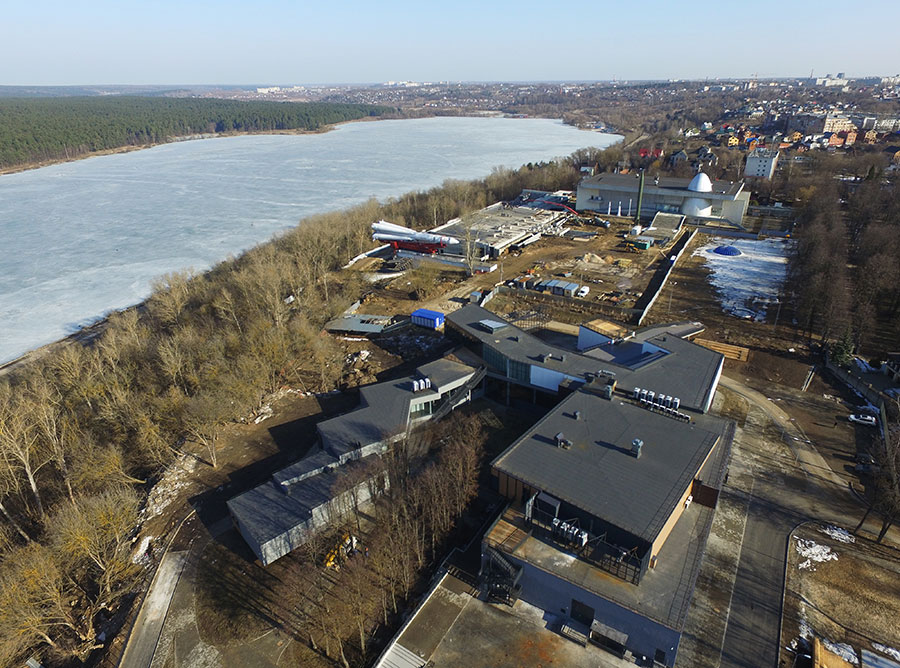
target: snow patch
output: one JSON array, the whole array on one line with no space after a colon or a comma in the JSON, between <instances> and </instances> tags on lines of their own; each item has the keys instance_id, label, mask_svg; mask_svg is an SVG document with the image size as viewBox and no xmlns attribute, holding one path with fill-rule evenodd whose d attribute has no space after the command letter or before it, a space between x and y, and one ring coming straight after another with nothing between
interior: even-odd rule
<instances>
[{"instance_id":1,"label":"snow patch","mask_svg":"<svg viewBox=\"0 0 900 668\"><path fill-rule=\"evenodd\" d=\"M838 555L827 546L819 544L812 540L795 538L796 543L795 547L799 555L805 560L799 564L798 568L802 570L807 570L816 571L814 563L821 563L838 559Z\"/></svg>"},{"instance_id":2,"label":"snow patch","mask_svg":"<svg viewBox=\"0 0 900 668\"><path fill-rule=\"evenodd\" d=\"M723 310L739 317L763 321L769 304L776 303L780 288L786 278L788 255L793 247L793 242L775 238L762 240L742 239L728 240L721 238L715 238L692 254L703 257L711 271L709 279L717 291ZM723 244L728 244L735 247L741 252L741 256L725 256L715 253L714 249Z\"/></svg>"},{"instance_id":3,"label":"snow patch","mask_svg":"<svg viewBox=\"0 0 900 668\"><path fill-rule=\"evenodd\" d=\"M253 420L254 424L258 424L270 418L275 414L270 404L265 404L259 411L256 418Z\"/></svg>"},{"instance_id":4,"label":"snow patch","mask_svg":"<svg viewBox=\"0 0 900 668\"><path fill-rule=\"evenodd\" d=\"M175 499L179 492L189 485L191 481L188 475L194 471L197 461L193 456L183 455L167 468L160 481L156 483L150 492L146 506L141 510L141 524L155 517L165 510L168 505Z\"/></svg>"},{"instance_id":5,"label":"snow patch","mask_svg":"<svg viewBox=\"0 0 900 668\"><path fill-rule=\"evenodd\" d=\"M891 647L886 646L879 643L872 643L875 650L892 658L895 660L900 661L900 650L895 649Z\"/></svg>"},{"instance_id":6,"label":"snow patch","mask_svg":"<svg viewBox=\"0 0 900 668\"><path fill-rule=\"evenodd\" d=\"M150 535L146 535L141 541L132 556L132 562L146 568L150 563L150 558L148 555L148 551L150 544L154 537Z\"/></svg>"},{"instance_id":7,"label":"snow patch","mask_svg":"<svg viewBox=\"0 0 900 668\"><path fill-rule=\"evenodd\" d=\"M824 527L819 529L819 531L842 543L855 543L855 536L845 529L831 525L827 525Z\"/></svg>"},{"instance_id":8,"label":"snow patch","mask_svg":"<svg viewBox=\"0 0 900 668\"><path fill-rule=\"evenodd\" d=\"M814 636L814 632L809 624L806 619L801 619L799 627L799 634L801 638L805 640L811 640Z\"/></svg>"},{"instance_id":9,"label":"snow patch","mask_svg":"<svg viewBox=\"0 0 900 668\"><path fill-rule=\"evenodd\" d=\"M829 651L839 656L845 661L854 665L859 665L859 661L855 651L850 645L843 643L837 643L824 638L822 642L825 648Z\"/></svg>"}]
</instances>

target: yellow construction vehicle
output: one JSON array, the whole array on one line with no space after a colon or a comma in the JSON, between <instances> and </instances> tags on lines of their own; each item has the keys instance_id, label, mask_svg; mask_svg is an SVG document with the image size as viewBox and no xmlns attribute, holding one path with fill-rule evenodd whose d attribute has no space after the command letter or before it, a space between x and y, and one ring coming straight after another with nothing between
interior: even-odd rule
<instances>
[{"instance_id":1,"label":"yellow construction vehicle","mask_svg":"<svg viewBox=\"0 0 900 668\"><path fill-rule=\"evenodd\" d=\"M335 544L325 557L324 564L326 568L331 568L339 572L341 563L356 550L358 539L351 534L345 533Z\"/></svg>"}]
</instances>

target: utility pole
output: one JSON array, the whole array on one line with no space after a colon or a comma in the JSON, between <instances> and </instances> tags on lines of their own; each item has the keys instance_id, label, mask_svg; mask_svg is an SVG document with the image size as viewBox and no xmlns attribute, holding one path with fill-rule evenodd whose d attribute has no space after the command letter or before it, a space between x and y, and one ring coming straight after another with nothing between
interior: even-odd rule
<instances>
[{"instance_id":1,"label":"utility pole","mask_svg":"<svg viewBox=\"0 0 900 668\"><path fill-rule=\"evenodd\" d=\"M642 202L644 187L644 183L645 175L643 167L640 171L639 182L639 189L635 222L639 224L641 214Z\"/></svg>"}]
</instances>

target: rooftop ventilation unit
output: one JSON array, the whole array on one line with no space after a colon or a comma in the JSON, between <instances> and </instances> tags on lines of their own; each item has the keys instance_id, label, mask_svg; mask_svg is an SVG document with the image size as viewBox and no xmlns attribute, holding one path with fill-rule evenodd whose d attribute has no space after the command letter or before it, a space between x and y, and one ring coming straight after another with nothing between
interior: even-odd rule
<instances>
[{"instance_id":1,"label":"rooftop ventilation unit","mask_svg":"<svg viewBox=\"0 0 900 668\"><path fill-rule=\"evenodd\" d=\"M432 387L432 383L430 379L430 378L425 377L427 378L424 379L425 389L429 389Z\"/></svg>"},{"instance_id":2,"label":"rooftop ventilation unit","mask_svg":"<svg viewBox=\"0 0 900 668\"><path fill-rule=\"evenodd\" d=\"M655 403L655 393L652 391L648 391L647 396L647 400L650 404Z\"/></svg>"},{"instance_id":3,"label":"rooftop ventilation unit","mask_svg":"<svg viewBox=\"0 0 900 668\"><path fill-rule=\"evenodd\" d=\"M631 453L635 458L640 458L643 445L643 441L639 438L635 438L632 442L632 446Z\"/></svg>"},{"instance_id":4,"label":"rooftop ventilation unit","mask_svg":"<svg viewBox=\"0 0 900 668\"><path fill-rule=\"evenodd\" d=\"M638 386L633 389L632 397L635 401L640 399L641 390Z\"/></svg>"},{"instance_id":5,"label":"rooftop ventilation unit","mask_svg":"<svg viewBox=\"0 0 900 668\"><path fill-rule=\"evenodd\" d=\"M664 392L659 392L657 395L657 404L661 406L664 405L665 396L666 396Z\"/></svg>"},{"instance_id":6,"label":"rooftop ventilation unit","mask_svg":"<svg viewBox=\"0 0 900 668\"><path fill-rule=\"evenodd\" d=\"M647 401L648 392L649 391L645 389L641 389L640 394L640 401L643 403Z\"/></svg>"},{"instance_id":7,"label":"rooftop ventilation unit","mask_svg":"<svg viewBox=\"0 0 900 668\"><path fill-rule=\"evenodd\" d=\"M574 413L574 417L576 420L580 420L581 418L581 411L577 410Z\"/></svg>"},{"instance_id":8,"label":"rooftop ventilation unit","mask_svg":"<svg viewBox=\"0 0 900 668\"><path fill-rule=\"evenodd\" d=\"M572 446L572 442L564 437L563 432L559 432L555 437L557 447L559 448L568 449Z\"/></svg>"},{"instance_id":9,"label":"rooftop ventilation unit","mask_svg":"<svg viewBox=\"0 0 900 668\"><path fill-rule=\"evenodd\" d=\"M674 396L671 403L671 407L675 410L679 410L680 404L680 398Z\"/></svg>"}]
</instances>

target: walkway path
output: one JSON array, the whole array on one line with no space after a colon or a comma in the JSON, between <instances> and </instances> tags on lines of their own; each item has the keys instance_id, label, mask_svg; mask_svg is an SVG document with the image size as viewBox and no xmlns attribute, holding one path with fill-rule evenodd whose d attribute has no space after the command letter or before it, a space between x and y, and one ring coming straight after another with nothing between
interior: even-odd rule
<instances>
[{"instance_id":1,"label":"walkway path","mask_svg":"<svg viewBox=\"0 0 900 668\"><path fill-rule=\"evenodd\" d=\"M136 620L133 633L128 642L120 664L120 668L148 668L152 660L173 593L183 570L188 552L170 552L164 555Z\"/></svg>"},{"instance_id":2,"label":"walkway path","mask_svg":"<svg viewBox=\"0 0 900 668\"><path fill-rule=\"evenodd\" d=\"M780 407L759 392L734 379L722 377L721 385L750 401L751 409L735 450L731 468L729 491L745 499L747 511L740 547L740 553L722 646L721 667L773 667L777 665L784 585L784 573L790 532L800 523L809 519L827 522L852 529L865 512L859 500L829 466L800 428ZM783 445L790 447L790 455Z\"/></svg>"}]
</instances>

